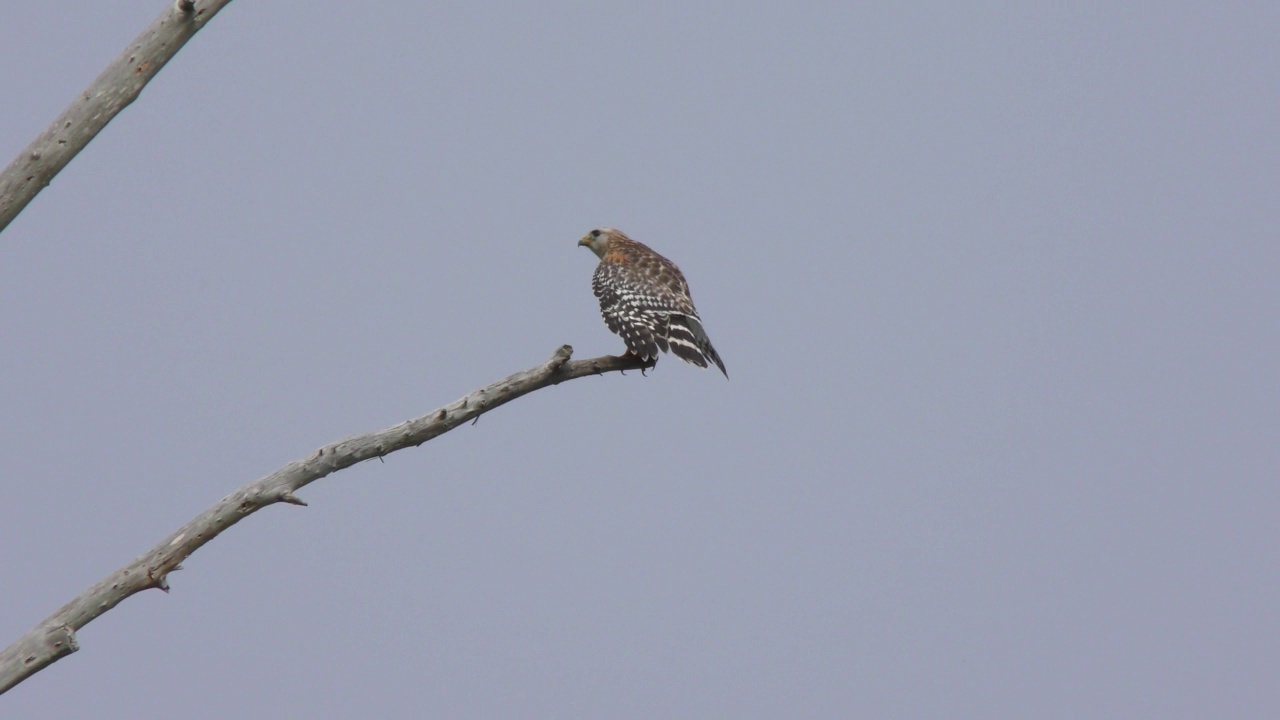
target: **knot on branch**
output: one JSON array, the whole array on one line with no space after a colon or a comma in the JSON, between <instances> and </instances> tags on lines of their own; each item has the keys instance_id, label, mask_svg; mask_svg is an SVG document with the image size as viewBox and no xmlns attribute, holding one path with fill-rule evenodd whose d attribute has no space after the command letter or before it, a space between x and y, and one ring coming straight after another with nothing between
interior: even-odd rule
<instances>
[{"instance_id":1,"label":"knot on branch","mask_svg":"<svg viewBox=\"0 0 1280 720\"><path fill-rule=\"evenodd\" d=\"M566 344L558 348L548 362L548 369L552 371L559 371L570 359L574 350L571 345Z\"/></svg>"}]
</instances>

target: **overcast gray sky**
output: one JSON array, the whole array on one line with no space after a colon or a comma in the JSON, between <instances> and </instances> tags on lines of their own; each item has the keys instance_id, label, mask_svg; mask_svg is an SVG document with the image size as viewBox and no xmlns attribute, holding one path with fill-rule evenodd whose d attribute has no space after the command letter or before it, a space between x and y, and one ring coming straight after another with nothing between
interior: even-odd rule
<instances>
[{"instance_id":1,"label":"overcast gray sky","mask_svg":"<svg viewBox=\"0 0 1280 720\"><path fill-rule=\"evenodd\" d=\"M653 373L581 380L534 394L421 447L337 474L303 491L310 508L272 507L215 540L172 577L173 593L136 596L79 632L82 649L0 698L3 717L608 717L1183 718L1280 716L1280 380L1280 149L1276 3L879 3L288 3L239 0L217 17L0 237L0 646L230 492L325 443L419 415L573 344L580 358L622 350L599 318L589 282L596 257L574 244L592 226L614 225L679 262L732 380L666 358ZM12 1L0 4L0 163L13 158L164 7L160 0Z\"/></svg>"}]
</instances>

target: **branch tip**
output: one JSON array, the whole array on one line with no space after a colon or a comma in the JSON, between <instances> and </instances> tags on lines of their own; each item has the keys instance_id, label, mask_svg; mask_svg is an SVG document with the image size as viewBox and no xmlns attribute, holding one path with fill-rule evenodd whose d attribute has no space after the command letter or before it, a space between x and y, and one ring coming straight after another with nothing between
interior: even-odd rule
<instances>
[{"instance_id":1,"label":"branch tip","mask_svg":"<svg viewBox=\"0 0 1280 720\"><path fill-rule=\"evenodd\" d=\"M309 505L306 502L289 491L286 491L281 494L279 498L282 502L293 505L305 507Z\"/></svg>"}]
</instances>

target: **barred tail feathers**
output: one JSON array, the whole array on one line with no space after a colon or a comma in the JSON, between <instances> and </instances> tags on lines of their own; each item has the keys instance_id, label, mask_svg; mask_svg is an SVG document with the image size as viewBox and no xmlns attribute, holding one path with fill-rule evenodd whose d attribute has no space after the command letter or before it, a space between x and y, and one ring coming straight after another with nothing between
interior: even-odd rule
<instances>
[{"instance_id":1,"label":"barred tail feathers","mask_svg":"<svg viewBox=\"0 0 1280 720\"><path fill-rule=\"evenodd\" d=\"M712 345L699 319L693 315L671 314L668 319L666 339L670 346L671 352L685 361L703 368L708 367L708 361L715 364L727 378L727 372L722 360Z\"/></svg>"}]
</instances>

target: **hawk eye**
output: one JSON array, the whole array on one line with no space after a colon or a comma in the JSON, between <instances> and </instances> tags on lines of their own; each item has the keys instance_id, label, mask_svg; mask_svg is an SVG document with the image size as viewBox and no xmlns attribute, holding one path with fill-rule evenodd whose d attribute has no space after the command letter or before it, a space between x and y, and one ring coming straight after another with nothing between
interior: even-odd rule
<instances>
[{"instance_id":1,"label":"hawk eye","mask_svg":"<svg viewBox=\"0 0 1280 720\"><path fill-rule=\"evenodd\" d=\"M597 238L601 235L601 231L598 229L593 229L590 234L593 238Z\"/></svg>"}]
</instances>

